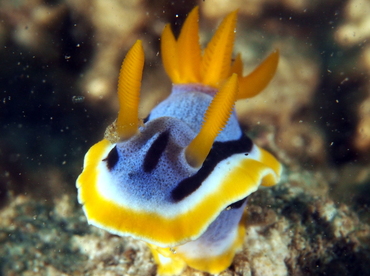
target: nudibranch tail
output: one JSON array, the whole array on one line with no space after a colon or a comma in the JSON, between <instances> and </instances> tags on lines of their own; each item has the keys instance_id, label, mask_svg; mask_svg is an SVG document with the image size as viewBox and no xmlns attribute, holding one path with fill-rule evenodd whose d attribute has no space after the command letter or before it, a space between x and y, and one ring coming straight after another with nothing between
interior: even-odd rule
<instances>
[{"instance_id":1,"label":"nudibranch tail","mask_svg":"<svg viewBox=\"0 0 370 276\"><path fill-rule=\"evenodd\" d=\"M227 78L230 71L230 65L233 49L234 44L236 23L237 15L237 11L234 11L227 16L222 22L218 28L215 35L212 38L205 49L202 61L203 79L202 83L209 86L213 87L218 88L221 83Z\"/></svg>"},{"instance_id":2,"label":"nudibranch tail","mask_svg":"<svg viewBox=\"0 0 370 276\"><path fill-rule=\"evenodd\" d=\"M197 168L202 164L208 155L216 138L220 132L225 126L232 112L238 90L238 82L237 75L233 74L222 87L219 92L215 95L204 116L204 122L199 132L186 149L185 152L188 163L192 166Z\"/></svg>"},{"instance_id":3,"label":"nudibranch tail","mask_svg":"<svg viewBox=\"0 0 370 276\"><path fill-rule=\"evenodd\" d=\"M236 98L241 99L250 98L260 93L269 83L274 76L278 65L279 59L279 51L275 50L252 72L249 75L239 78L239 83L240 87L238 97Z\"/></svg>"},{"instance_id":4,"label":"nudibranch tail","mask_svg":"<svg viewBox=\"0 0 370 276\"><path fill-rule=\"evenodd\" d=\"M138 110L140 98L140 93L142 74L144 63L144 53L141 40L138 40L128 52L122 64L119 76L118 87L118 95L120 107L116 124L116 130L121 140L126 140L137 134L139 122L138 114Z\"/></svg>"}]
</instances>

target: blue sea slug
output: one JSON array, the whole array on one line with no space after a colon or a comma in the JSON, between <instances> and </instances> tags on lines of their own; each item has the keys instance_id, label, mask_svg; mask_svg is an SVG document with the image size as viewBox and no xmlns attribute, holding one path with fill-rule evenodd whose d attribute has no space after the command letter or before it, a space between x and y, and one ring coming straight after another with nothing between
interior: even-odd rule
<instances>
[{"instance_id":1,"label":"blue sea slug","mask_svg":"<svg viewBox=\"0 0 370 276\"><path fill-rule=\"evenodd\" d=\"M241 248L245 232L245 208L248 196L257 190L260 185L271 186L278 182L283 167L271 154L255 145L244 133L237 120L234 105L237 100L251 97L259 93L273 77L277 67L279 56L277 51L273 52L250 74L244 77L242 72L243 64L239 54L232 63L232 54L235 35L237 12L230 13L223 21L203 52L200 47L198 33L199 26L198 6L189 15L178 38L174 37L169 25L165 26L161 39L161 53L164 67L173 84L172 92L169 97L157 105L145 120L138 117L138 111L144 59L144 51L140 40L135 43L123 61L118 82L118 95L120 106L117 120L108 128L104 139L91 147L85 156L83 171L77 180L78 197L89 223L118 235L135 237L148 243L158 266L158 275L180 274L187 265L196 269L216 274L224 270L231 264L236 251Z\"/></svg>"}]
</instances>

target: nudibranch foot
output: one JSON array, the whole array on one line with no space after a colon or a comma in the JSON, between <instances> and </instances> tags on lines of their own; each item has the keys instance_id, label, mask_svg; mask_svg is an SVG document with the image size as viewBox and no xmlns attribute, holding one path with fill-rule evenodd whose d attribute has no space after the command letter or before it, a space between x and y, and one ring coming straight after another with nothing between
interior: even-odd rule
<instances>
[{"instance_id":1,"label":"nudibranch foot","mask_svg":"<svg viewBox=\"0 0 370 276\"><path fill-rule=\"evenodd\" d=\"M154 108L143 122L139 117L140 88L144 63L144 53L141 41L137 41L129 51L121 67L118 86L118 95L120 106L117 120L107 128L104 139L91 147L85 156L83 171L77 180L78 197L89 223L118 235L129 236L142 240L149 244L160 275L178 275L188 266L217 275L228 267L243 243L245 232L247 198L261 186L272 186L279 182L282 166L273 155L255 145L244 133L238 122L234 105L237 100L257 95L271 80L276 70L279 55L276 50L251 74L243 77L243 64L239 54L232 64L231 58L235 35L237 11L232 12L225 18L202 54L198 38L198 8L196 7L189 15L177 40L167 24L161 37L161 52L164 66L173 83L172 93Z\"/></svg>"},{"instance_id":2,"label":"nudibranch foot","mask_svg":"<svg viewBox=\"0 0 370 276\"><path fill-rule=\"evenodd\" d=\"M174 251L170 248L162 248L148 243L148 245L153 255L154 260L155 262L158 266L157 271L157 275L164 276L180 275L183 272L187 265L187 263L182 259L176 255L176 251Z\"/></svg>"},{"instance_id":3,"label":"nudibranch foot","mask_svg":"<svg viewBox=\"0 0 370 276\"><path fill-rule=\"evenodd\" d=\"M214 222L209 226L207 230L202 236L195 240L173 248L163 248L150 244L148 244L152 252L155 261L158 265L158 275L180 275L187 265L191 267L202 271L206 271L212 274L218 274L230 266L234 257L235 253L241 249L244 240L245 232L245 228L246 212L245 208L247 199L245 198L226 208ZM230 225L225 224L226 220Z\"/></svg>"}]
</instances>

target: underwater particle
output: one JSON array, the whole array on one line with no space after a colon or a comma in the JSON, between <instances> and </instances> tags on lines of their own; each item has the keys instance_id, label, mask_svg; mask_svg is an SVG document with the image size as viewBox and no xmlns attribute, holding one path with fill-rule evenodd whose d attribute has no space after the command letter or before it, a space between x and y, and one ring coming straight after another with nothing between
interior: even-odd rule
<instances>
[{"instance_id":1,"label":"underwater particle","mask_svg":"<svg viewBox=\"0 0 370 276\"><path fill-rule=\"evenodd\" d=\"M80 103L84 102L85 98L84 96L73 96L72 98L72 102L76 104L76 103Z\"/></svg>"}]
</instances>

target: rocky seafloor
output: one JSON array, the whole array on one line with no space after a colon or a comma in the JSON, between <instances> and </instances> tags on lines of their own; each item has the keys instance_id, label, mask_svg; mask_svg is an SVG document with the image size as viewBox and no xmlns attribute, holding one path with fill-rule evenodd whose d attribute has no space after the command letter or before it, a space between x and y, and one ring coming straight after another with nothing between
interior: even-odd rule
<instances>
[{"instance_id":1,"label":"rocky seafloor","mask_svg":"<svg viewBox=\"0 0 370 276\"><path fill-rule=\"evenodd\" d=\"M0 4L0 91L1 95L0 178L0 275L156 275L156 268L149 250L143 242L116 236L88 225L76 197L75 180L81 171L83 158L89 147L103 137L104 130L115 118L117 113L116 84L120 64L126 52L136 39L143 39L146 59L142 90L142 116L169 93L171 85L161 65L158 39L165 24L170 22L177 33L188 12L196 5L200 6L201 43L206 43L220 19L230 11L240 8L235 51L242 53L245 74L250 71L273 49L279 48L281 56L277 74L266 90L255 98L239 102L237 106L238 118L255 143L273 152L284 165L284 173L281 183L273 188L261 189L249 198L247 229L243 251L237 254L232 265L219 275L370 275L370 269L370 46L370 2L365 0L294 1L212 0L198 1L100 0L20 1L2 0ZM182 275L208 275L189 268Z\"/></svg>"}]
</instances>

